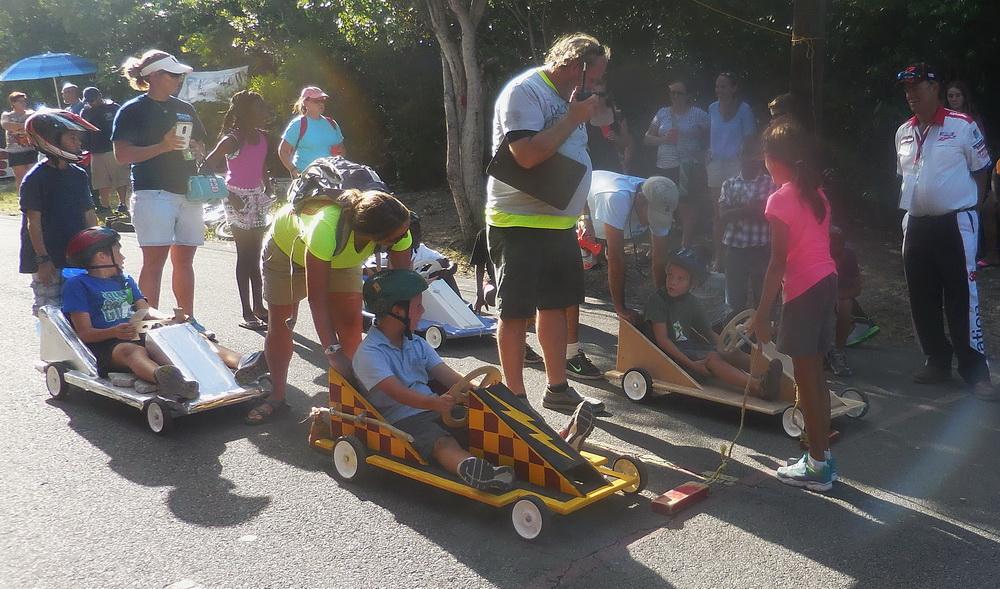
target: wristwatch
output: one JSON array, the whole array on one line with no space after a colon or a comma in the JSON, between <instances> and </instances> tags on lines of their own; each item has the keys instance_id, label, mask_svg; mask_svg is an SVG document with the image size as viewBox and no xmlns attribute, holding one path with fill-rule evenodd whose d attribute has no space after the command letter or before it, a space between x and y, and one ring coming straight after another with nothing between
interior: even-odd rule
<instances>
[{"instance_id":1,"label":"wristwatch","mask_svg":"<svg viewBox=\"0 0 1000 589\"><path fill-rule=\"evenodd\" d=\"M46 263L51 261L51 257L48 255L39 255L35 257L36 264L39 265Z\"/></svg>"}]
</instances>

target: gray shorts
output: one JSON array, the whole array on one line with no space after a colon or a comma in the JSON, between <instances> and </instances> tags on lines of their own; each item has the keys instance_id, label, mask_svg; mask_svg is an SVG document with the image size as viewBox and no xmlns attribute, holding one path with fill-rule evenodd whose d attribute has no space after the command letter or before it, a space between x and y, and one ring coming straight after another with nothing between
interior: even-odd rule
<instances>
[{"instance_id":1,"label":"gray shorts","mask_svg":"<svg viewBox=\"0 0 1000 589\"><path fill-rule=\"evenodd\" d=\"M507 319L529 319L534 317L537 310L563 309L582 304L584 297L584 276L581 254L574 229L545 229L518 227L498 227L490 226L486 229L490 258L496 266L498 279L497 302L500 317Z\"/></svg>"},{"instance_id":2,"label":"gray shorts","mask_svg":"<svg viewBox=\"0 0 1000 589\"><path fill-rule=\"evenodd\" d=\"M39 308L48 305L62 307L62 288L64 281L61 273L61 269L56 269L55 280L52 284L42 282L37 272L32 274L31 287L34 297L32 308L32 314L37 316Z\"/></svg>"},{"instance_id":3,"label":"gray shorts","mask_svg":"<svg viewBox=\"0 0 1000 589\"><path fill-rule=\"evenodd\" d=\"M441 422L439 413L432 411L424 411L418 414L400 420L392 424L397 428L411 435L414 439L412 445L425 460L429 461L433 460L433 450L438 440L445 437L456 438L463 447L467 445L467 440L457 439L466 436L460 431L450 429Z\"/></svg>"},{"instance_id":4,"label":"gray shorts","mask_svg":"<svg viewBox=\"0 0 1000 589\"><path fill-rule=\"evenodd\" d=\"M834 343L835 315L834 309L837 299L837 274L831 274L821 280L797 297L784 303L778 331L777 350L792 357L804 357L825 354Z\"/></svg>"}]
</instances>

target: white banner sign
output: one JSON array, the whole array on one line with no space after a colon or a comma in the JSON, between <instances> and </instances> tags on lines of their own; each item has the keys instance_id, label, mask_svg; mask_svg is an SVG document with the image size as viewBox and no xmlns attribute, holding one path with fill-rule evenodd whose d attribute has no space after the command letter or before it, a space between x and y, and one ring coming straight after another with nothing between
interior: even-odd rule
<instances>
[{"instance_id":1,"label":"white banner sign","mask_svg":"<svg viewBox=\"0 0 1000 589\"><path fill-rule=\"evenodd\" d=\"M208 101L227 102L233 94L246 88L248 77L248 65L236 68L209 72L192 72L186 75L185 79L177 96L182 100L189 102Z\"/></svg>"}]
</instances>

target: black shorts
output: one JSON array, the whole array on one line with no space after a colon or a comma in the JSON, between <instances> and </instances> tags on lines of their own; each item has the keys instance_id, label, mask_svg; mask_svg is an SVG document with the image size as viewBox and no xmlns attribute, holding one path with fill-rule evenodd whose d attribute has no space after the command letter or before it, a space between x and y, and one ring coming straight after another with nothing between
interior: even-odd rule
<instances>
[{"instance_id":1,"label":"black shorts","mask_svg":"<svg viewBox=\"0 0 1000 589\"><path fill-rule=\"evenodd\" d=\"M38 151L34 150L29 151L21 152L8 152L8 165L12 167L27 165L32 165L38 161Z\"/></svg>"},{"instance_id":2,"label":"black shorts","mask_svg":"<svg viewBox=\"0 0 1000 589\"><path fill-rule=\"evenodd\" d=\"M418 414L402 419L391 425L411 435L415 440L411 443L423 459L432 461L433 450L439 439L447 437L456 439L462 447L467 447L467 434L460 430L453 430L447 427L440 419L440 415L433 411L424 411Z\"/></svg>"},{"instance_id":3,"label":"black shorts","mask_svg":"<svg viewBox=\"0 0 1000 589\"><path fill-rule=\"evenodd\" d=\"M825 354L833 344L835 332L835 309L838 291L836 274L830 274L793 299L784 303L778 331L777 350L791 357L804 357Z\"/></svg>"},{"instance_id":4,"label":"black shorts","mask_svg":"<svg viewBox=\"0 0 1000 589\"><path fill-rule=\"evenodd\" d=\"M574 229L543 229L519 227L500 227L488 226L487 235L490 257L496 267L498 279L497 302L500 317L507 319L529 319L535 316L536 310L564 309L581 304L584 298L584 275L580 250Z\"/></svg>"},{"instance_id":5,"label":"black shorts","mask_svg":"<svg viewBox=\"0 0 1000 589\"><path fill-rule=\"evenodd\" d=\"M112 352L118 345L129 343L143 345L144 340L136 341L127 341L114 338L97 342L84 344L94 353L97 362L98 374L102 377L107 377L108 373L114 371L128 371L127 367L114 364L112 360Z\"/></svg>"}]
</instances>

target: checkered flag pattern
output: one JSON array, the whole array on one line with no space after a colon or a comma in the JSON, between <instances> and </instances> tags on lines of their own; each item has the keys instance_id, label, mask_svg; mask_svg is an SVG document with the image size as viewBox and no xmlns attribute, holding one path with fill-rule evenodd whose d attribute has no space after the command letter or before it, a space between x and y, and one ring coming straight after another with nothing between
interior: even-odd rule
<instances>
[{"instance_id":1,"label":"checkered flag pattern","mask_svg":"<svg viewBox=\"0 0 1000 589\"><path fill-rule=\"evenodd\" d=\"M488 461L492 464L511 466L514 470L517 478L547 489L556 490L572 496L582 496L575 486L548 463L524 441L487 406L483 403L475 393L470 393L468 400L468 408L469 452Z\"/></svg>"},{"instance_id":2,"label":"checkered flag pattern","mask_svg":"<svg viewBox=\"0 0 1000 589\"><path fill-rule=\"evenodd\" d=\"M403 460L427 464L408 441L395 436L385 427L363 422L358 424L349 423L330 413L330 427L332 439L353 434L366 443L367 447L374 452ZM330 390L330 407L341 412L356 415L364 413L371 419L384 420L380 413L349 384L341 376L331 369L329 378Z\"/></svg>"}]
</instances>

